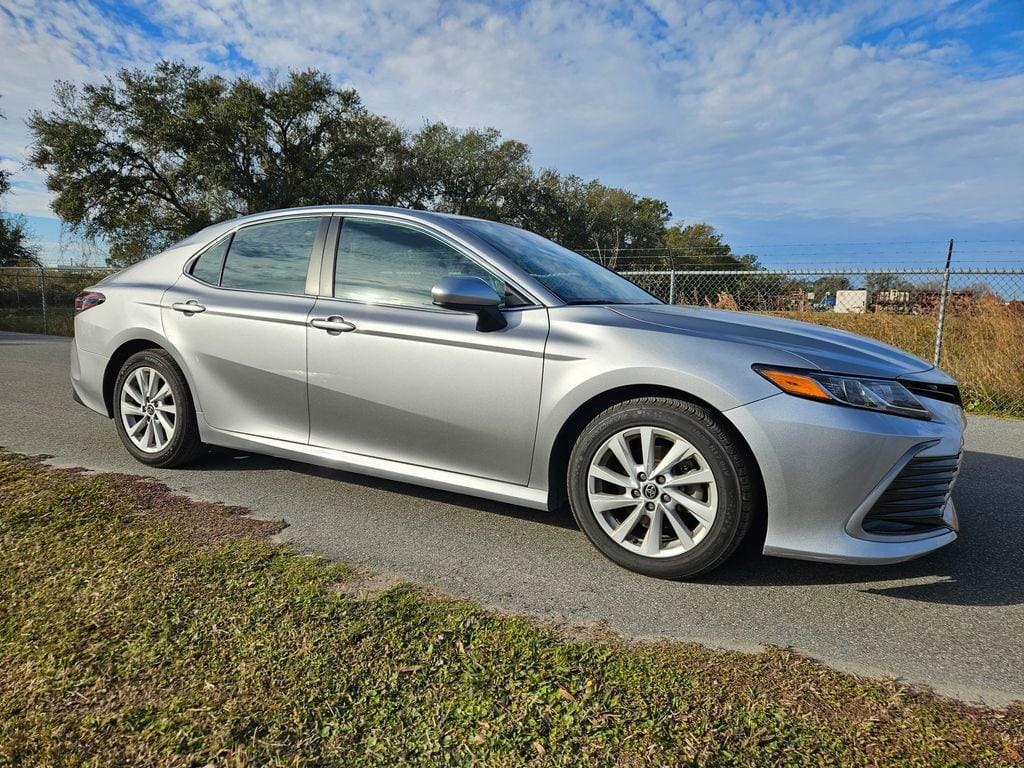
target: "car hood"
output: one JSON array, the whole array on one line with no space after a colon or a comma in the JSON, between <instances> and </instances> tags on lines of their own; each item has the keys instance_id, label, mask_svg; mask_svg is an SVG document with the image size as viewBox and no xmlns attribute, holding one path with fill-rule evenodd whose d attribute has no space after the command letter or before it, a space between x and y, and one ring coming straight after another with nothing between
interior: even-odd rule
<instances>
[{"instance_id":1,"label":"car hood","mask_svg":"<svg viewBox=\"0 0 1024 768\"><path fill-rule=\"evenodd\" d=\"M928 362L894 347L862 336L818 325L753 313L685 306L649 305L622 305L608 308L637 322L670 329L678 333L763 346L791 353L806 361L807 367L835 373L891 378L929 370L933 367Z\"/></svg>"}]
</instances>

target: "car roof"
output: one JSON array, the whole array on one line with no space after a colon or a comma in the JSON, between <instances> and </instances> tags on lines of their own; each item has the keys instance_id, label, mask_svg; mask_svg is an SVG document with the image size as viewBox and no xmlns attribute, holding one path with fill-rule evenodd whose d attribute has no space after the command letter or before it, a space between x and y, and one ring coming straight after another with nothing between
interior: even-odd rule
<instances>
[{"instance_id":1,"label":"car roof","mask_svg":"<svg viewBox=\"0 0 1024 768\"><path fill-rule=\"evenodd\" d=\"M176 247L202 244L218 238L222 234L244 224L288 215L305 214L317 214L326 215L344 212L389 213L398 214L404 217L439 224L472 217L460 216L430 211L391 206L359 204L334 204L332 205L304 206L268 210L219 221L204 228L172 246Z\"/></svg>"},{"instance_id":2,"label":"car roof","mask_svg":"<svg viewBox=\"0 0 1024 768\"><path fill-rule=\"evenodd\" d=\"M467 218L444 213L393 206L358 204L335 204L331 205L307 206L269 210L248 215L222 222L236 227L239 223L270 217L292 214L311 213L329 214L343 211L364 211L368 213L384 213L389 212L427 221L448 220L459 218Z\"/></svg>"}]
</instances>

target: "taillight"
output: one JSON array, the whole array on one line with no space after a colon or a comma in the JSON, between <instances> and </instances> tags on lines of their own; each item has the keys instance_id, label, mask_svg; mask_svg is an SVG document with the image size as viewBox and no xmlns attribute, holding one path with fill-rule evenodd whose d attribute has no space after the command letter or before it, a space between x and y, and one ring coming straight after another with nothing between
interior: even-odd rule
<instances>
[{"instance_id":1,"label":"taillight","mask_svg":"<svg viewBox=\"0 0 1024 768\"><path fill-rule=\"evenodd\" d=\"M105 301L105 297L102 293L93 291L83 291L76 296L75 303L75 312L76 314L103 303Z\"/></svg>"}]
</instances>

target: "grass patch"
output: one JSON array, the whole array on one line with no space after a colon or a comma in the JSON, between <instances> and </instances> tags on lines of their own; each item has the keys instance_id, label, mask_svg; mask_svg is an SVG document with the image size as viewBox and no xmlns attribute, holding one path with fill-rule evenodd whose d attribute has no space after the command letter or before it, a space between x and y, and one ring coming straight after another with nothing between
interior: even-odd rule
<instances>
[{"instance_id":1,"label":"grass patch","mask_svg":"<svg viewBox=\"0 0 1024 768\"><path fill-rule=\"evenodd\" d=\"M897 684L842 674L778 648L754 656L676 643L642 644L571 638L526 619L495 615L472 605L398 585L356 594L349 568L296 554L263 538L278 526L241 519L238 510L186 501L152 482L116 475L85 475L46 467L37 461L0 451L0 764L185 766L474 764L479 765L846 765L989 766L1014 764L1024 750L1024 709L981 710Z\"/></svg>"}]
</instances>

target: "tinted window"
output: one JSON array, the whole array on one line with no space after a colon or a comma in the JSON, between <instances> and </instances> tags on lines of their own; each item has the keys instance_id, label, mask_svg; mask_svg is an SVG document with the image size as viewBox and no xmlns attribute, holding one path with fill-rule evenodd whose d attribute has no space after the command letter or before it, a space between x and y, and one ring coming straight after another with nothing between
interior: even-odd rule
<instances>
[{"instance_id":1,"label":"tinted window","mask_svg":"<svg viewBox=\"0 0 1024 768\"><path fill-rule=\"evenodd\" d=\"M204 252L193 265L191 274L199 280L215 285L219 284L222 262L231 240L230 236L223 239Z\"/></svg>"},{"instance_id":2,"label":"tinted window","mask_svg":"<svg viewBox=\"0 0 1024 768\"><path fill-rule=\"evenodd\" d=\"M549 290L567 303L660 303L654 297L619 275L584 257L536 234L511 226L478 219L459 219L457 224L484 240L535 278Z\"/></svg>"},{"instance_id":3,"label":"tinted window","mask_svg":"<svg viewBox=\"0 0 1024 768\"><path fill-rule=\"evenodd\" d=\"M309 259L321 218L315 217L274 221L245 227L237 231L233 237L223 271L222 286L278 293L304 294Z\"/></svg>"},{"instance_id":4,"label":"tinted window","mask_svg":"<svg viewBox=\"0 0 1024 768\"><path fill-rule=\"evenodd\" d=\"M504 282L490 275L474 262L439 240L413 229L398 225L349 218L344 220L338 246L335 281L335 297L366 302L410 306L432 306L431 290L441 277L451 275L475 276L486 280L502 296L505 291Z\"/></svg>"}]
</instances>

